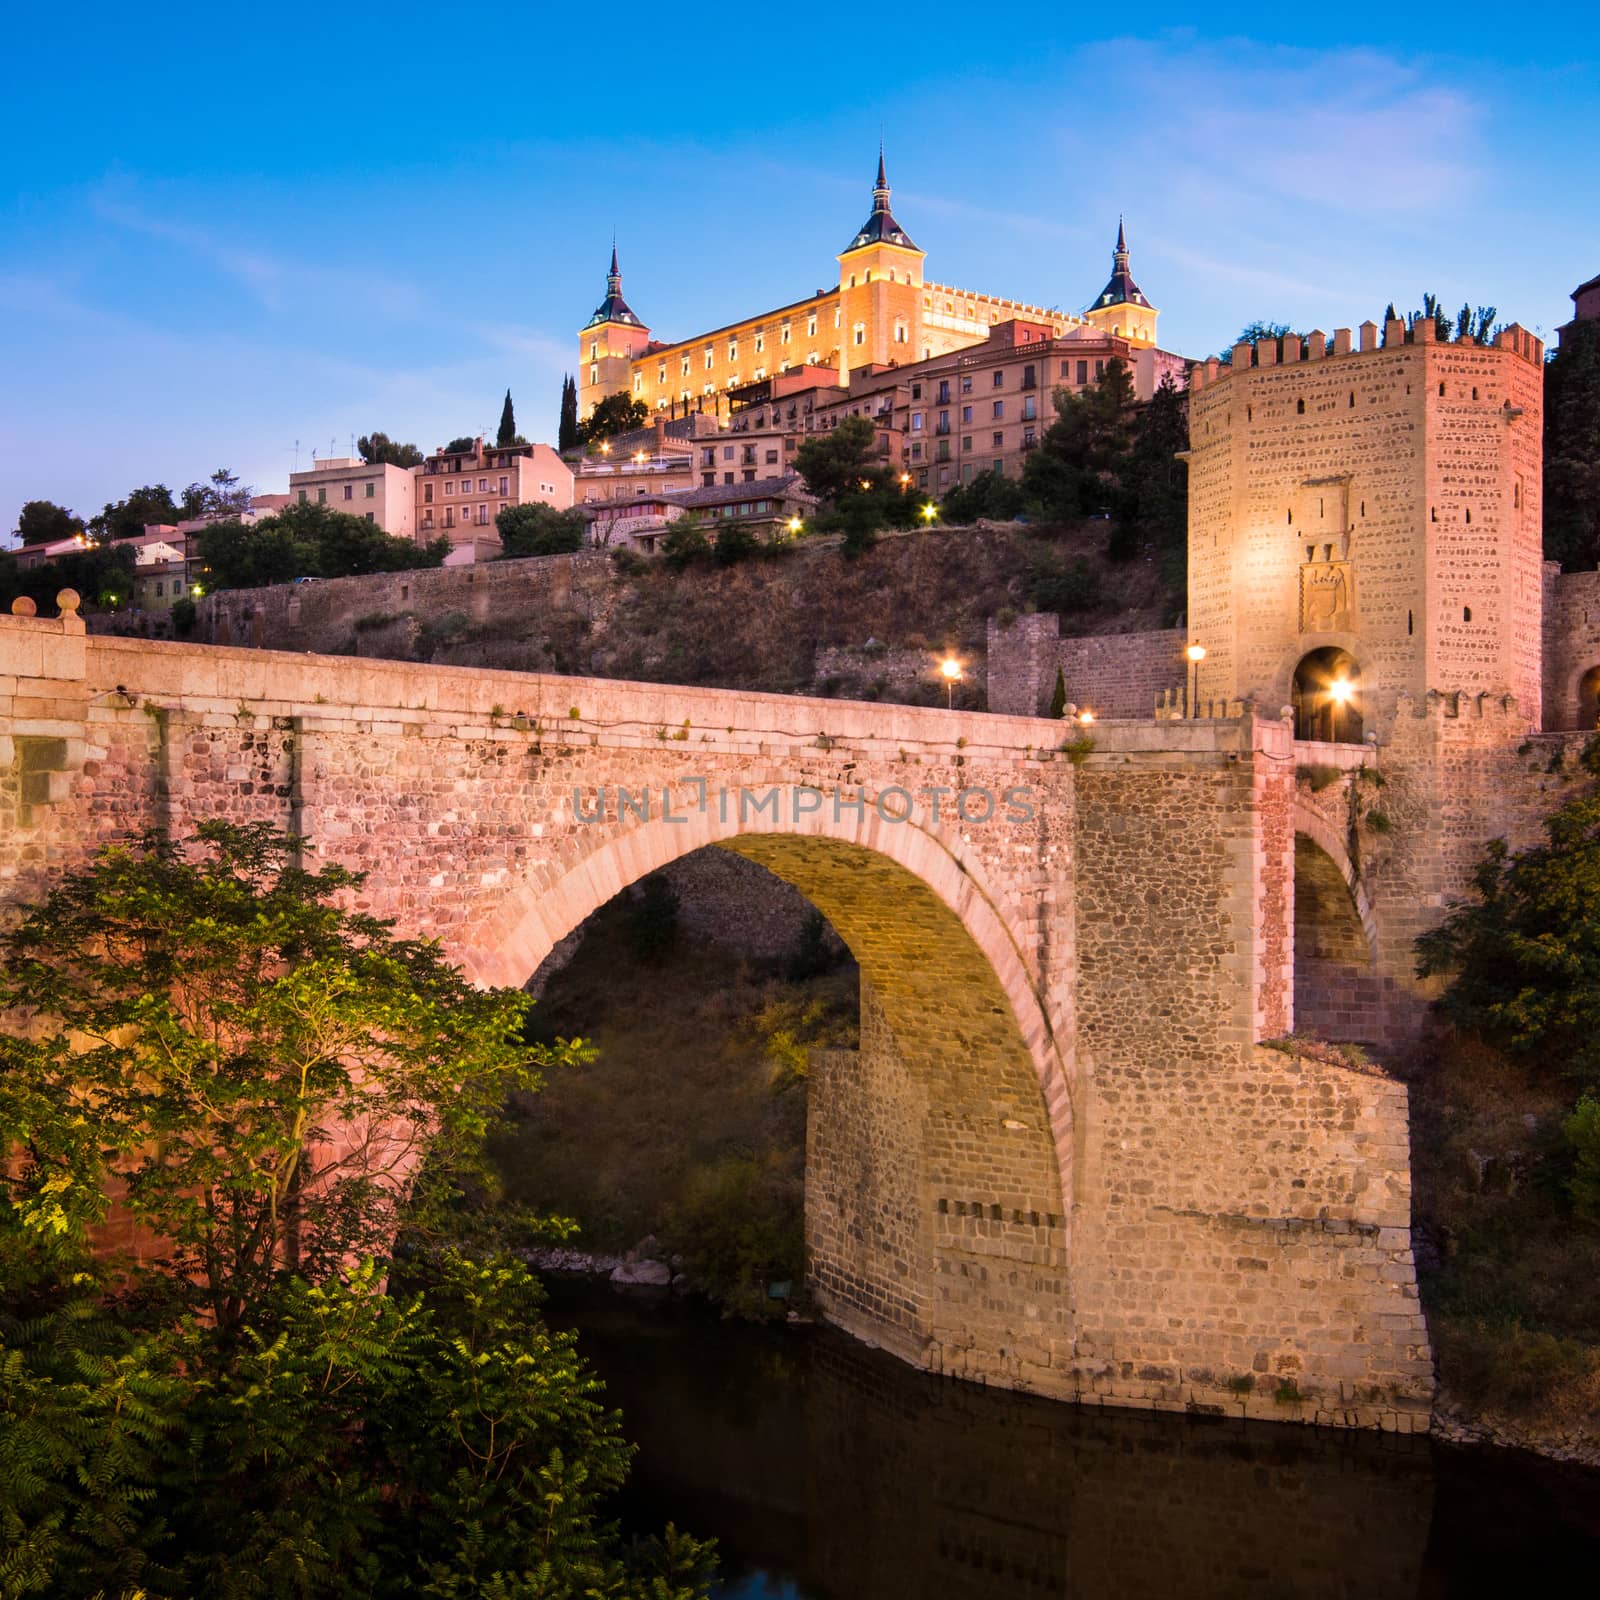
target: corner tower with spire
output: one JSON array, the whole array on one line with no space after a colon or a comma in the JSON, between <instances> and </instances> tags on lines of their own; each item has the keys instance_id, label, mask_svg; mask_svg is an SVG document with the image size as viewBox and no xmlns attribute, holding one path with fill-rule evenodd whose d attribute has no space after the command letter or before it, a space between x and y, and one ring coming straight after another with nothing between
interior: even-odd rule
<instances>
[{"instance_id":1,"label":"corner tower with spire","mask_svg":"<svg viewBox=\"0 0 1600 1600\"><path fill-rule=\"evenodd\" d=\"M1123 219L1119 217L1119 228L1113 255L1112 275L1102 292L1084 314L1085 320L1102 332L1143 345L1155 345L1158 312L1135 283L1129 267L1129 256Z\"/></svg>"},{"instance_id":2,"label":"corner tower with spire","mask_svg":"<svg viewBox=\"0 0 1600 1600\"><path fill-rule=\"evenodd\" d=\"M870 215L838 257L840 320L837 366L842 382L849 371L870 365L903 364L921 358L921 294L925 256L893 216L883 148L881 144Z\"/></svg>"},{"instance_id":3,"label":"corner tower with spire","mask_svg":"<svg viewBox=\"0 0 1600 1600\"><path fill-rule=\"evenodd\" d=\"M596 403L610 394L630 391L633 361L650 342L650 331L632 311L623 296L617 249L614 239L604 299L580 331L579 415L586 418Z\"/></svg>"}]
</instances>

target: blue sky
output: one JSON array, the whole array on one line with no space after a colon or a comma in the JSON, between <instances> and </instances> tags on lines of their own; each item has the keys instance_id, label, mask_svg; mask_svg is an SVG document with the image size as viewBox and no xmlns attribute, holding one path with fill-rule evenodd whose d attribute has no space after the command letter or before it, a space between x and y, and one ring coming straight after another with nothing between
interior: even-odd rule
<instances>
[{"instance_id":1,"label":"blue sky","mask_svg":"<svg viewBox=\"0 0 1600 1600\"><path fill-rule=\"evenodd\" d=\"M378 12L285 5L249 16L212 7L30 6L8 20L9 79L0 126L0 538L27 498L51 498L87 514L145 481L180 487L225 463L259 489L284 489L291 464L377 427L427 448L495 424L508 385L525 434L549 439L578 328L598 301L614 226L631 304L662 338L680 337L833 283L834 255L865 216L881 127L897 213L940 280L1078 310L1104 282L1118 212L1126 212L1136 277L1162 312L1161 343L1191 356L1216 351L1253 316L1332 329L1436 290L1450 306L1470 297L1547 334L1570 314L1569 290L1600 270L1600 65L1576 10L1542 9L1538 26L1505 36L1506 9L1447 8L1397 40L1393 5L1314 9L1213 5L1198 28L1161 4L1110 13L1021 1L1005 8L560 7L503 6L476 14L391 3Z\"/></svg>"}]
</instances>

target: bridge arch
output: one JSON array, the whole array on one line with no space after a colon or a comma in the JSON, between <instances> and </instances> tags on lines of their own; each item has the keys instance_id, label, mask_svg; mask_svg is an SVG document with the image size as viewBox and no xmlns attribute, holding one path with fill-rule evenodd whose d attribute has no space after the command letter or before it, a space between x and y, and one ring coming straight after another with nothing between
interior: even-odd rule
<instances>
[{"instance_id":1,"label":"bridge arch","mask_svg":"<svg viewBox=\"0 0 1600 1600\"><path fill-rule=\"evenodd\" d=\"M1294 910L1294 1010L1296 1030L1343 1040L1373 1040L1381 1032L1380 1013L1384 988L1377 971L1377 926L1370 901L1337 830L1302 798L1295 807Z\"/></svg>"},{"instance_id":2,"label":"bridge arch","mask_svg":"<svg viewBox=\"0 0 1600 1600\"><path fill-rule=\"evenodd\" d=\"M861 974L861 1046L816 1060L809 1088L806 1223L810 1284L829 1320L924 1367L1025 1387L1071 1392L1072 1312L1067 1270L1075 1128L1065 1062L1040 987L1006 918L959 844L914 821L890 822L868 802L864 815L795 815L786 791L778 815L721 823L712 808L688 821L595 825L592 845L548 881L540 874L516 886L494 928L469 939L457 957L479 982L521 984L553 946L630 884L707 844L735 852L793 885L827 917L856 958Z\"/></svg>"}]
</instances>

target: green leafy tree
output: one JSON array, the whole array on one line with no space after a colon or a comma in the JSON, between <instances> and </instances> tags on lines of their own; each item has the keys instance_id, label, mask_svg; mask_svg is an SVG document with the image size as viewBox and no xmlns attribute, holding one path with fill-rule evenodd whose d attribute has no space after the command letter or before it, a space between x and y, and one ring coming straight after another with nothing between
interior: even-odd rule
<instances>
[{"instance_id":1,"label":"green leafy tree","mask_svg":"<svg viewBox=\"0 0 1600 1600\"><path fill-rule=\"evenodd\" d=\"M370 435L360 437L357 442L357 449L362 461L369 464L384 464L407 468L422 464L425 458L421 450L413 443L399 443L383 432L375 432Z\"/></svg>"},{"instance_id":2,"label":"green leafy tree","mask_svg":"<svg viewBox=\"0 0 1600 1600\"><path fill-rule=\"evenodd\" d=\"M497 447L509 447L520 442L516 428L514 410L511 393L508 387L505 397L496 439Z\"/></svg>"},{"instance_id":3,"label":"green leafy tree","mask_svg":"<svg viewBox=\"0 0 1600 1600\"><path fill-rule=\"evenodd\" d=\"M444 961L436 945L396 938L387 923L341 906L363 880L336 865L310 871L296 864L297 842L265 827L208 822L183 846L154 835L106 851L1 939L0 1009L27 1004L37 1036L0 1038L0 1124L14 1130L27 1158L10 1198L35 1225L97 1211L113 1174L130 1215L168 1245L173 1291L225 1327L244 1321L284 1268L322 1279L353 1255L386 1253L425 1147L431 1186L482 1178L475 1153L508 1088L535 1087L550 1056L519 1043L526 1005L517 992L479 991Z\"/></svg>"},{"instance_id":4,"label":"green leafy tree","mask_svg":"<svg viewBox=\"0 0 1600 1600\"><path fill-rule=\"evenodd\" d=\"M147 525L176 523L184 515L165 484L155 484L135 489L121 501L109 503L91 520L89 526L95 537L103 542L134 537L142 534Z\"/></svg>"},{"instance_id":5,"label":"green leafy tree","mask_svg":"<svg viewBox=\"0 0 1600 1600\"><path fill-rule=\"evenodd\" d=\"M1057 416L1024 466L1023 489L1030 499L1040 504L1047 516L1064 521L1090 515L1120 516L1125 502L1121 476L1131 447L1135 406L1131 374L1120 357L1108 360L1101 380L1078 394L1059 388L1054 395Z\"/></svg>"},{"instance_id":6,"label":"green leafy tree","mask_svg":"<svg viewBox=\"0 0 1600 1600\"><path fill-rule=\"evenodd\" d=\"M1560 561L1564 570L1591 569L1600 564L1600 319L1576 320L1563 332L1560 347L1545 368L1544 453L1544 548L1546 557Z\"/></svg>"},{"instance_id":7,"label":"green leafy tree","mask_svg":"<svg viewBox=\"0 0 1600 1600\"><path fill-rule=\"evenodd\" d=\"M579 443L589 446L597 446L607 438L642 428L649 419L649 410L645 403L621 390L598 401L581 427Z\"/></svg>"},{"instance_id":8,"label":"green leafy tree","mask_svg":"<svg viewBox=\"0 0 1600 1600\"><path fill-rule=\"evenodd\" d=\"M21 509L15 533L21 545L37 545L71 538L84 531L84 522L68 509L47 500L36 500L25 503Z\"/></svg>"},{"instance_id":9,"label":"green leafy tree","mask_svg":"<svg viewBox=\"0 0 1600 1600\"><path fill-rule=\"evenodd\" d=\"M1264 341L1276 341L1293 331L1288 324L1258 320L1253 320L1244 326L1218 358L1220 364L1225 366L1232 364L1234 347L1241 343L1250 345L1253 350Z\"/></svg>"},{"instance_id":10,"label":"green leafy tree","mask_svg":"<svg viewBox=\"0 0 1600 1600\"><path fill-rule=\"evenodd\" d=\"M726 567L735 565L759 553L761 547L753 531L745 524L736 520L727 520L719 528L713 552L713 559L717 565Z\"/></svg>"},{"instance_id":11,"label":"green leafy tree","mask_svg":"<svg viewBox=\"0 0 1600 1600\"><path fill-rule=\"evenodd\" d=\"M874 454L875 429L869 417L847 417L831 430L807 436L797 448L794 465L810 492L831 505L838 507L857 494L870 492L882 483L887 471Z\"/></svg>"},{"instance_id":12,"label":"green leafy tree","mask_svg":"<svg viewBox=\"0 0 1600 1600\"><path fill-rule=\"evenodd\" d=\"M390 535L366 519L314 502L292 504L275 515L253 523L218 521L199 531L197 549L212 588L237 588L280 583L303 577L333 578L440 566L451 546L446 538L421 545L402 537Z\"/></svg>"},{"instance_id":13,"label":"green leafy tree","mask_svg":"<svg viewBox=\"0 0 1600 1600\"><path fill-rule=\"evenodd\" d=\"M582 442L582 434L578 413L578 392L574 379L567 374L563 380L558 426L557 449L562 453L578 448Z\"/></svg>"},{"instance_id":14,"label":"green leafy tree","mask_svg":"<svg viewBox=\"0 0 1600 1600\"><path fill-rule=\"evenodd\" d=\"M1026 494L1019 478L1009 478L997 470L990 469L975 475L969 483L956 485L940 503L940 516L946 523L955 525L970 524L980 519L1011 520L1021 514L1026 504Z\"/></svg>"},{"instance_id":15,"label":"green leafy tree","mask_svg":"<svg viewBox=\"0 0 1600 1600\"><path fill-rule=\"evenodd\" d=\"M502 542L502 560L574 552L582 549L585 542L586 525L582 512L575 508L560 510L538 501L521 505L504 507L497 515L496 527Z\"/></svg>"},{"instance_id":16,"label":"green leafy tree","mask_svg":"<svg viewBox=\"0 0 1600 1600\"><path fill-rule=\"evenodd\" d=\"M445 447L445 452L451 454L470 451L475 448L477 441L474 436L458 436L450 441Z\"/></svg>"},{"instance_id":17,"label":"green leafy tree","mask_svg":"<svg viewBox=\"0 0 1600 1600\"><path fill-rule=\"evenodd\" d=\"M710 557L711 546L703 519L693 514L685 514L671 522L661 541L661 549L668 565L676 570L681 570L694 562Z\"/></svg>"},{"instance_id":18,"label":"green leafy tree","mask_svg":"<svg viewBox=\"0 0 1600 1600\"><path fill-rule=\"evenodd\" d=\"M1187 392L1176 387L1168 376L1135 415L1130 448L1121 468L1122 519L1108 543L1107 552L1112 559L1126 560L1145 551L1155 555L1170 593L1183 595L1187 577L1187 466L1178 455L1189 448Z\"/></svg>"},{"instance_id":19,"label":"green leafy tree","mask_svg":"<svg viewBox=\"0 0 1600 1600\"><path fill-rule=\"evenodd\" d=\"M0 551L0 608L8 612L13 599L24 596L33 600L41 614L53 615L55 597L63 588L76 591L87 609L111 609L128 602L133 593L135 554L131 544L105 546L92 544L82 549L73 549L49 561L23 569L10 554Z\"/></svg>"},{"instance_id":20,"label":"green leafy tree","mask_svg":"<svg viewBox=\"0 0 1600 1600\"><path fill-rule=\"evenodd\" d=\"M1472 877L1475 897L1455 906L1442 923L1417 941L1419 975L1448 977L1441 1005L1457 1026L1482 1034L1517 1059L1551 1065L1591 1086L1600 1085L1600 795L1575 797L1546 821L1546 843L1512 854L1500 839L1489 844ZM1582 758L1587 771L1600 773L1600 743L1592 742Z\"/></svg>"}]
</instances>

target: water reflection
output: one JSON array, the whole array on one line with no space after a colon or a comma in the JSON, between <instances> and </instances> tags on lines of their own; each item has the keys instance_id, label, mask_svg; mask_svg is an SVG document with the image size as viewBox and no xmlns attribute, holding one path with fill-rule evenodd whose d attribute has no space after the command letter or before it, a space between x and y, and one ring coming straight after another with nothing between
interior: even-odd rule
<instances>
[{"instance_id":1,"label":"water reflection","mask_svg":"<svg viewBox=\"0 0 1600 1600\"><path fill-rule=\"evenodd\" d=\"M552 1317L581 1326L584 1343L640 1447L624 1519L646 1527L668 1520L722 1541L727 1600L1007 1600L1037 1595L1089 1600L1230 1600L1242 1596L1377 1600L1478 1594L1487 1577L1534 1594L1561 1571L1592 1575L1600 1555L1600 1502L1593 1477L1528 1468L1500 1457L1436 1452L1425 1442L1078 1408L926 1377L838 1335L724 1325L692 1306L639 1307L604 1290L557 1288Z\"/></svg>"}]
</instances>

